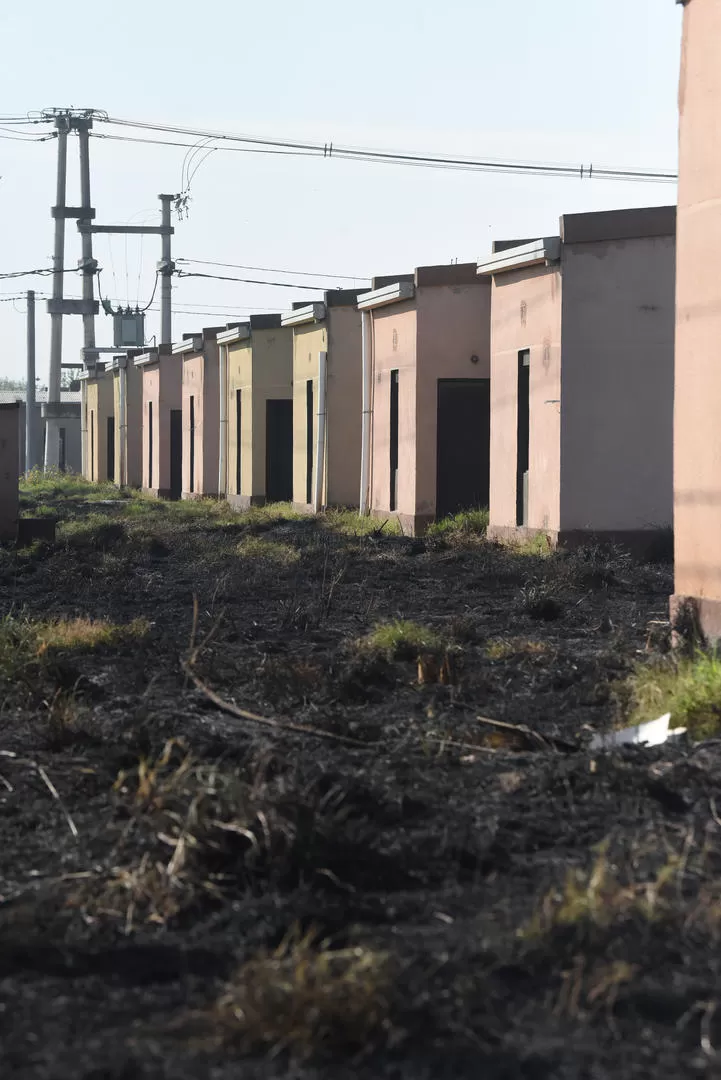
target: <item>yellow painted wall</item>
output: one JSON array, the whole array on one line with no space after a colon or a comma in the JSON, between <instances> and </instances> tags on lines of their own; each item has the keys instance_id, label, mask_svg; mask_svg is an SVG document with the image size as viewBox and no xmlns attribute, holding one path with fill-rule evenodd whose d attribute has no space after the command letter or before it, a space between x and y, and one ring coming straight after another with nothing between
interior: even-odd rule
<instances>
[{"instance_id":1,"label":"yellow painted wall","mask_svg":"<svg viewBox=\"0 0 721 1080\"><path fill-rule=\"evenodd\" d=\"M98 378L86 380L87 419L86 440L86 479L98 482L104 482L108 480L107 467L107 418L113 415L113 388L112 379L108 376L102 375Z\"/></svg>"}]
</instances>

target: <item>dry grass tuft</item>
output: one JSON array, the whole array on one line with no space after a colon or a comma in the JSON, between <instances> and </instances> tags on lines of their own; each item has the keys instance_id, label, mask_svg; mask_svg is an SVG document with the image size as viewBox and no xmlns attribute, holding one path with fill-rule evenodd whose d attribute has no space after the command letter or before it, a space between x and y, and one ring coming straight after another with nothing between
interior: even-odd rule
<instances>
[{"instance_id":1,"label":"dry grass tuft","mask_svg":"<svg viewBox=\"0 0 721 1080\"><path fill-rule=\"evenodd\" d=\"M300 552L290 544L271 539L267 539L260 536L249 536L238 543L236 550L237 554L246 560L267 560L278 566L291 566L300 560Z\"/></svg>"},{"instance_id":2,"label":"dry grass tuft","mask_svg":"<svg viewBox=\"0 0 721 1080\"><path fill-rule=\"evenodd\" d=\"M380 1044L397 1043L402 1035L393 1028L390 1016L392 983L390 962L387 954L363 947L335 948L312 933L291 932L275 951L262 951L243 965L216 1004L211 1015L213 1026L221 1040L248 1050L263 1050L273 1055L284 1053L301 1060L341 1053L366 1054Z\"/></svg>"},{"instance_id":3,"label":"dry grass tuft","mask_svg":"<svg viewBox=\"0 0 721 1080\"><path fill-rule=\"evenodd\" d=\"M504 660L520 656L527 656L532 657L547 656L551 651L550 646L545 642L530 639L518 638L505 639L500 638L489 641L486 646L486 654L489 660Z\"/></svg>"},{"instance_id":4,"label":"dry grass tuft","mask_svg":"<svg viewBox=\"0 0 721 1080\"><path fill-rule=\"evenodd\" d=\"M675 885L683 864L680 857L671 855L653 878L639 882L622 883L609 859L607 840L599 846L596 860L590 871L570 870L562 888L552 890L545 896L538 911L527 926L520 931L520 936L530 939L545 936L560 928L575 928L581 936L596 929L607 929L614 925L634 918L649 922L662 917L668 912L671 888Z\"/></svg>"},{"instance_id":5,"label":"dry grass tuft","mask_svg":"<svg viewBox=\"0 0 721 1080\"><path fill-rule=\"evenodd\" d=\"M145 618L139 618L126 625L113 624L105 620L95 620L84 617L77 617L69 619L57 619L35 624L33 628L36 637L38 654L42 654L50 650L73 649L92 649L103 646L117 645L119 643L143 638L149 632L150 624Z\"/></svg>"}]
</instances>

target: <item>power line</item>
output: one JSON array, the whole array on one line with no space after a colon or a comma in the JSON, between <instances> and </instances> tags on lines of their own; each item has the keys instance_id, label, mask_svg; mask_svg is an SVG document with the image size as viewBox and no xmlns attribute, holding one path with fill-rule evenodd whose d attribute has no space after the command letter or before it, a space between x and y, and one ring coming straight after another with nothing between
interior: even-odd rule
<instances>
[{"instance_id":1,"label":"power line","mask_svg":"<svg viewBox=\"0 0 721 1080\"><path fill-rule=\"evenodd\" d=\"M199 278L242 283L256 285L278 287L289 289L298 289L317 292L325 291L322 285L312 285L289 282L265 281L199 272L193 272L178 270L176 276L180 278Z\"/></svg>"},{"instance_id":2,"label":"power line","mask_svg":"<svg viewBox=\"0 0 721 1080\"><path fill-rule=\"evenodd\" d=\"M5 273L0 273L0 280L10 279L31 276L46 276L55 273L54 268L38 268L33 270L21 271L17 271ZM78 267L72 268L65 268L56 272L64 273L78 273Z\"/></svg>"},{"instance_id":3,"label":"power line","mask_svg":"<svg viewBox=\"0 0 721 1080\"><path fill-rule=\"evenodd\" d=\"M357 280L368 281L372 279L362 275L347 275L318 273L253 266L197 259L183 258L177 258L175 263L182 263L212 266L262 272L294 275L300 277L319 277L337 280Z\"/></svg>"},{"instance_id":4,"label":"power line","mask_svg":"<svg viewBox=\"0 0 721 1080\"><path fill-rule=\"evenodd\" d=\"M475 171L533 175L543 175L671 183L677 180L677 174L658 170L633 169L579 164L481 159L466 157L387 150L338 145L331 142L305 142L189 128L181 126L108 117L105 122L117 126L216 141L222 143L237 143L281 152L304 153L330 158L365 161L386 164L402 164L420 167L457 169Z\"/></svg>"}]
</instances>

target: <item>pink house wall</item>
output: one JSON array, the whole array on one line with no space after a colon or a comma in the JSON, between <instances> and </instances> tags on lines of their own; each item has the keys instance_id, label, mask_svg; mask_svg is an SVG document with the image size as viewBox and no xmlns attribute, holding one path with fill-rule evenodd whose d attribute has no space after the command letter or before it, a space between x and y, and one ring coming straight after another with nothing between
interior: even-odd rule
<instances>
[{"instance_id":1,"label":"pink house wall","mask_svg":"<svg viewBox=\"0 0 721 1080\"><path fill-rule=\"evenodd\" d=\"M469 285L419 285L412 299L370 310L373 357L373 410L371 444L371 511L380 516L395 514L408 531L419 532L436 517L438 379L490 378L490 281L480 280ZM398 370L398 486L395 512L390 509L390 391L392 370ZM447 268L427 268L438 273Z\"/></svg>"},{"instance_id":2,"label":"pink house wall","mask_svg":"<svg viewBox=\"0 0 721 1080\"><path fill-rule=\"evenodd\" d=\"M480 279L470 285L418 286L416 294L417 320L417 382L416 405L417 455L416 506L415 513L421 525L434 519L436 514L438 379L490 378L490 309L491 287L487 280ZM478 357L478 364L471 361L472 356Z\"/></svg>"},{"instance_id":3,"label":"pink house wall","mask_svg":"<svg viewBox=\"0 0 721 1080\"><path fill-rule=\"evenodd\" d=\"M683 47L679 98L680 120L680 178L678 199L677 252L675 412L675 582L676 602L686 597L693 598L704 630L711 640L721 640L721 378L719 355L721 339L721 64L718 57L721 38L721 0L690 0L684 11Z\"/></svg>"},{"instance_id":4,"label":"pink house wall","mask_svg":"<svg viewBox=\"0 0 721 1080\"><path fill-rule=\"evenodd\" d=\"M560 527L560 409L561 387L561 278L559 266L539 266L498 274L493 281L491 304L491 432L489 534L503 537L516 531L517 401L518 360L520 351L530 349L530 419L528 528L556 532Z\"/></svg>"},{"instance_id":5,"label":"pink house wall","mask_svg":"<svg viewBox=\"0 0 721 1080\"><path fill-rule=\"evenodd\" d=\"M143 404L143 430L142 487L156 495L166 497L170 494L170 411L182 409L182 360L181 356L160 356L156 362L142 366ZM149 406L152 402L153 413L153 484L149 487L150 442L149 433Z\"/></svg>"},{"instance_id":6,"label":"pink house wall","mask_svg":"<svg viewBox=\"0 0 721 1080\"><path fill-rule=\"evenodd\" d=\"M181 354L183 363L182 390L183 434L183 498L218 494L219 451L219 367L217 342L206 338L203 353ZM190 469L190 450L191 442L190 419L190 398L194 398L194 482L191 486Z\"/></svg>"}]
</instances>

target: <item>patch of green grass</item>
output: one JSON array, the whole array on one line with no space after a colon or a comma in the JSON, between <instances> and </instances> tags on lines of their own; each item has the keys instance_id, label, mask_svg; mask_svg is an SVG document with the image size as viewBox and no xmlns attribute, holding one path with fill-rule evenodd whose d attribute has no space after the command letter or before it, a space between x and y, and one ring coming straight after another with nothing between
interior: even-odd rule
<instances>
[{"instance_id":1,"label":"patch of green grass","mask_svg":"<svg viewBox=\"0 0 721 1080\"><path fill-rule=\"evenodd\" d=\"M236 548L236 553L245 560L253 560L258 559L270 561L281 566L289 566L299 561L300 557L299 551L290 544L271 539L266 539L261 536L250 536L240 541Z\"/></svg>"},{"instance_id":2,"label":"patch of green grass","mask_svg":"<svg viewBox=\"0 0 721 1080\"><path fill-rule=\"evenodd\" d=\"M361 639L360 644L363 650L381 654L390 659L416 659L419 654L425 651L441 653L444 649L444 642L440 635L430 628L409 620L398 619L391 622L380 623L371 632Z\"/></svg>"},{"instance_id":3,"label":"patch of green grass","mask_svg":"<svg viewBox=\"0 0 721 1080\"><path fill-rule=\"evenodd\" d=\"M45 471L36 467L22 478L19 485L21 494L39 498L53 498L62 497L75 500L114 499L120 501L126 499L127 495L111 483L97 483L86 481L80 475L62 472L56 469Z\"/></svg>"},{"instance_id":4,"label":"patch of green grass","mask_svg":"<svg viewBox=\"0 0 721 1080\"><path fill-rule=\"evenodd\" d=\"M431 538L458 539L464 539L485 537L489 520L489 513L487 508L479 508L471 510L465 510L432 523L427 527L426 536Z\"/></svg>"},{"instance_id":5,"label":"patch of green grass","mask_svg":"<svg viewBox=\"0 0 721 1080\"><path fill-rule=\"evenodd\" d=\"M127 542L128 538L128 533L125 525L117 516L98 513L93 513L81 518L61 523L58 533L58 538L66 543L68 547L78 550L88 549L107 550Z\"/></svg>"},{"instance_id":6,"label":"patch of green grass","mask_svg":"<svg viewBox=\"0 0 721 1080\"><path fill-rule=\"evenodd\" d=\"M361 516L356 509L330 508L317 518L319 523L334 532L344 535L355 536L382 535L402 535L402 530L399 522L396 517L380 520L369 515Z\"/></svg>"},{"instance_id":7,"label":"patch of green grass","mask_svg":"<svg viewBox=\"0 0 721 1080\"><path fill-rule=\"evenodd\" d=\"M511 549L514 554L525 556L540 556L545 557L550 556L553 552L553 548L549 537L543 533L538 533L526 540L512 541L507 541L505 545Z\"/></svg>"},{"instance_id":8,"label":"patch of green grass","mask_svg":"<svg viewBox=\"0 0 721 1080\"><path fill-rule=\"evenodd\" d=\"M261 951L240 967L207 1017L221 1041L275 1054L285 1052L297 1059L319 1058L330 1054L367 1053L380 1043L387 1043L393 1033L391 1014L393 980L388 954L362 946L338 948L310 933L301 936L298 932L289 934L277 949Z\"/></svg>"},{"instance_id":9,"label":"patch of green grass","mask_svg":"<svg viewBox=\"0 0 721 1080\"><path fill-rule=\"evenodd\" d=\"M718 735L721 730L721 655L715 651L698 653L690 658L668 659L653 665L639 667L628 682L632 705L629 723L636 724L651 720L667 712L671 712L673 727L685 726L693 738L702 739Z\"/></svg>"}]
</instances>

